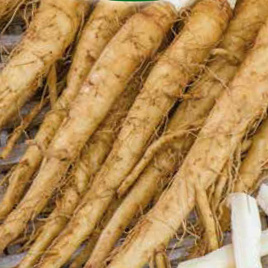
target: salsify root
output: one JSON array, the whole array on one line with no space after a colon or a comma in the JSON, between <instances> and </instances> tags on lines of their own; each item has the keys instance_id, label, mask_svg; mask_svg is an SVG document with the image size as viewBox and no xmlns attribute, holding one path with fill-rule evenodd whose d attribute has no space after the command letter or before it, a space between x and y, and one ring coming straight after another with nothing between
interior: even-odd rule
<instances>
[{"instance_id":1,"label":"salsify root","mask_svg":"<svg viewBox=\"0 0 268 268\"><path fill-rule=\"evenodd\" d=\"M213 212L216 213L223 198L223 196L224 190L230 175L229 172L229 163L225 165L220 175L219 176L212 198L211 203L210 201L212 208L213 206Z\"/></svg>"},{"instance_id":2,"label":"salsify root","mask_svg":"<svg viewBox=\"0 0 268 268\"><path fill-rule=\"evenodd\" d=\"M227 2L215 2L209 1L204 4L203 2L195 6L187 24L179 35L171 45L163 54L150 73L141 92L138 96L130 110L112 150L93 183L91 187L80 204L74 216L65 229L55 241L52 248L55 252L60 252L57 255L49 256L43 260L40 267L57 267L63 264L66 259L92 231L102 215L115 195L115 191L120 184L128 174L141 156L146 146L157 127L161 122L191 79L200 69L200 64L208 57L210 49L216 45L227 25L231 14L231 10ZM199 30L204 28L204 22L207 28L203 35L199 35ZM209 7L213 15L203 12ZM77 232L72 232L75 227ZM72 243L67 243L67 241L72 241ZM214 35L210 34L212 30Z\"/></svg>"},{"instance_id":3,"label":"salsify root","mask_svg":"<svg viewBox=\"0 0 268 268\"><path fill-rule=\"evenodd\" d=\"M70 0L63 3L62 1L42 0L39 8L37 12L21 42L16 49L16 53L13 53L11 58L0 74L0 128L2 128L18 111L25 103L36 91L42 79L47 73L54 62L61 57L65 50L74 39L78 27L85 11L85 4L80 1L76 1Z\"/></svg>"},{"instance_id":4,"label":"salsify root","mask_svg":"<svg viewBox=\"0 0 268 268\"><path fill-rule=\"evenodd\" d=\"M101 232L96 232L94 231L90 236L88 240L86 243L85 247L77 257L73 260L71 266L70 264L70 268L81 268L85 264L92 252L96 243L98 240L100 233Z\"/></svg>"},{"instance_id":5,"label":"salsify root","mask_svg":"<svg viewBox=\"0 0 268 268\"><path fill-rule=\"evenodd\" d=\"M206 191L203 189L201 185L197 182L196 187L196 201L199 214L201 218L202 225L204 226L206 240L208 243L207 248L208 246L208 252L213 251L219 248L219 241L217 231L216 223L213 212L212 212Z\"/></svg>"},{"instance_id":6,"label":"salsify root","mask_svg":"<svg viewBox=\"0 0 268 268\"><path fill-rule=\"evenodd\" d=\"M268 48L267 44L268 34L268 21L262 28L258 35L255 45L251 52L249 53L231 84L229 90L224 93L215 105L199 135L196 141L192 147L180 169L174 177L174 181L170 187L161 197L158 202L150 212L137 224L132 233L119 250L119 251L108 267L112 268L129 266L134 268L140 267L147 262L149 257L155 249L166 243L172 238L187 216L194 207L196 203L196 186L197 180L205 190L214 183L225 164L228 160L229 156L233 154L247 130L256 119L261 117L263 112L266 110L268 101L268 91L266 74L268 70L268 65L263 63L268 59Z\"/></svg>"},{"instance_id":7,"label":"salsify root","mask_svg":"<svg viewBox=\"0 0 268 268\"><path fill-rule=\"evenodd\" d=\"M114 199L109 207L100 223L95 229L93 233L90 236L85 247L79 255L73 261L70 267L71 268L78 268L83 267L83 266L86 262L90 256L93 250L95 245L98 240L100 235L107 224L118 207L120 205L121 199Z\"/></svg>"},{"instance_id":8,"label":"salsify root","mask_svg":"<svg viewBox=\"0 0 268 268\"><path fill-rule=\"evenodd\" d=\"M104 1L100 1L91 15L83 30L74 55L72 64L67 77L67 88L65 89L55 105L55 109L47 114L34 139L31 146L28 147L19 164L7 175L9 180L9 185L1 202L0 209L0 218L3 219L20 200L24 192L25 188L29 183L33 174L37 170L44 155L44 152L67 114L70 104L77 95L85 78L104 48L121 26L126 18L135 11L133 5L126 3Z\"/></svg>"},{"instance_id":9,"label":"salsify root","mask_svg":"<svg viewBox=\"0 0 268 268\"><path fill-rule=\"evenodd\" d=\"M99 239L90 258L87 263L87 267L105 267L105 262L117 240L118 240L135 215L140 215L144 209L156 194L168 184L172 176L179 164L181 160L190 147L192 143L183 142L183 139L173 140L167 139L171 142L165 145L168 146L156 152L153 159L150 163L144 170L137 182L130 191L122 202L122 203L116 211L108 224L101 234ZM172 118L167 128L167 133L175 132L176 133L175 137L185 132L182 131L176 132L177 128L180 128L180 124L177 124L177 120L181 115L180 106ZM187 138L191 134L189 133L182 138ZM167 134L168 138L172 134ZM149 146L148 150L151 151Z\"/></svg>"},{"instance_id":10,"label":"salsify root","mask_svg":"<svg viewBox=\"0 0 268 268\"><path fill-rule=\"evenodd\" d=\"M268 13L268 9L267 0L260 1L252 0L244 0L239 3L239 5L235 11L235 16L231 21L222 41L219 45L220 46L211 52L216 55L214 56L206 67L204 72L191 87L187 93L190 97L190 99L185 100L181 103L177 112L173 117L178 122L176 123L183 130L189 129L192 134L196 134L195 127L198 131L202 126L210 111L219 97L226 88L228 88L228 84L233 78L241 62L245 58L246 54L253 44L259 30L266 20ZM186 140L185 136L181 142L187 142L192 143L196 139L195 135L188 135ZM236 60L230 60L230 54L235 56Z\"/></svg>"}]
</instances>

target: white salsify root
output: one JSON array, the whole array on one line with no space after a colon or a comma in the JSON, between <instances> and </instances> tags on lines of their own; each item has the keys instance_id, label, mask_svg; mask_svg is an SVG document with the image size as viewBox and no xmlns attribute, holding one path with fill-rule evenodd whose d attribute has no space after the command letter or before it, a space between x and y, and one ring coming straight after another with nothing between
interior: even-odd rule
<instances>
[{"instance_id":1,"label":"white salsify root","mask_svg":"<svg viewBox=\"0 0 268 268\"><path fill-rule=\"evenodd\" d=\"M236 193L231 195L229 200L231 207L232 237L235 259L237 268L262 268L261 261L260 251L261 235L261 225L258 207L257 204L256 199L244 193Z\"/></svg>"}]
</instances>

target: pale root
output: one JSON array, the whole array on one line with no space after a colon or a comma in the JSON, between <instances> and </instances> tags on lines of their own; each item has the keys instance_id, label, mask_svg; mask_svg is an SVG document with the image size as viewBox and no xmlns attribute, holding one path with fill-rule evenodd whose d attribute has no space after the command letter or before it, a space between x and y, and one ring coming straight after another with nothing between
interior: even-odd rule
<instances>
[{"instance_id":1,"label":"pale root","mask_svg":"<svg viewBox=\"0 0 268 268\"><path fill-rule=\"evenodd\" d=\"M42 0L39 8L37 12L21 42L16 49L11 58L0 74L0 128L2 128L13 116L17 114L22 105L35 93L42 80L47 73L54 62L61 57L68 46L74 39L77 30L84 12L85 5L79 1L73 0L68 0L63 3L62 1Z\"/></svg>"},{"instance_id":2,"label":"pale root","mask_svg":"<svg viewBox=\"0 0 268 268\"><path fill-rule=\"evenodd\" d=\"M139 215L157 193L161 189L162 189L169 183L170 179L186 153L190 147L192 143L186 141L192 135L190 134L182 136L185 140L183 143L183 139L176 139L169 142L163 149L156 152L153 159L146 168L145 168L137 182L126 196L103 231L87 263L87 267L105 267L105 261L112 250L116 242L120 237L135 215ZM176 113L172 118L168 126L166 133L171 133L180 130L181 125L177 123L180 107ZM120 194L126 194L126 192L120 192ZM184 110L181 111L183 114Z\"/></svg>"},{"instance_id":3,"label":"pale root","mask_svg":"<svg viewBox=\"0 0 268 268\"><path fill-rule=\"evenodd\" d=\"M214 183L226 162L235 150L247 130L256 119L260 117L267 107L268 99L268 80L266 74L268 71L268 66L266 63L268 59L268 48L267 44L268 36L268 21L262 28L258 35L254 48L248 55L227 91L226 90L214 107L209 116L197 139L192 147L180 169L174 177L174 181L168 190L164 193L151 211L137 224L132 233L120 248L118 253L108 267L112 268L131 267L140 267L147 262L150 256L155 249L168 242L173 236L196 204L196 182L198 179L200 184L205 190Z\"/></svg>"},{"instance_id":4,"label":"pale root","mask_svg":"<svg viewBox=\"0 0 268 268\"><path fill-rule=\"evenodd\" d=\"M210 201L214 213L218 211L221 202L224 197L223 194L224 194L224 190L228 181L230 176L229 167L229 163L225 165L217 181L211 202Z\"/></svg>"},{"instance_id":5,"label":"pale root","mask_svg":"<svg viewBox=\"0 0 268 268\"><path fill-rule=\"evenodd\" d=\"M93 250L95 245L98 240L100 235L105 227L120 204L121 200L119 199L114 199L114 200L109 207L105 214L100 223L95 229L93 233L91 235L85 247L79 255L75 259L72 263L70 267L71 268L78 268L83 267L83 266L89 258Z\"/></svg>"},{"instance_id":6,"label":"pale root","mask_svg":"<svg viewBox=\"0 0 268 268\"><path fill-rule=\"evenodd\" d=\"M140 14L134 15L131 21L129 21L129 29L135 29L138 31L133 32L133 30L128 35L132 38L129 38L128 47L134 41L135 43L141 39L143 34L147 31L146 38L147 38L155 43L156 36L158 40L159 38L154 34L158 34L159 37L167 31L175 20L176 14L173 9L169 6L160 2L159 4L153 4L142 10ZM143 49L148 46L148 40L143 40L146 42L138 42L143 45L136 44L136 48ZM68 255L64 254L58 258L58 264L69 256L69 252ZM48 266L49 256L44 259L41 265ZM127 56L127 60L131 59L131 55L128 49ZM119 70L124 70L121 65L122 60L118 66ZM122 83L123 77L118 74L117 77L121 79ZM158 19L161 17L162 23L159 24ZM80 230L84 233L85 228ZM79 238L80 241L85 239L83 238ZM124 29L127 34L128 29ZM126 60L122 56L123 62ZM140 58L137 56L136 61ZM135 36L134 40L131 36ZM100 213L104 212L104 208L101 212ZM137 25L135 28L133 24ZM115 48L119 51L121 49ZM130 49L134 49L131 46ZM146 59L145 55L143 59ZM136 59L132 59L133 62ZM72 246L75 246L74 242ZM74 249L68 249L69 251ZM55 263L53 260L53 266ZM160 24L162 26L159 28ZM164 38L164 35L161 37ZM127 41L127 38L124 40ZM55 265L61 265L57 264Z\"/></svg>"},{"instance_id":7,"label":"pale root","mask_svg":"<svg viewBox=\"0 0 268 268\"><path fill-rule=\"evenodd\" d=\"M206 190L197 182L196 187L196 201L198 210L202 225L204 228L205 232L205 236L207 244L207 251L210 252L215 250L219 248L219 238L217 232L217 228L215 219L211 209Z\"/></svg>"},{"instance_id":8,"label":"pale root","mask_svg":"<svg viewBox=\"0 0 268 268\"><path fill-rule=\"evenodd\" d=\"M195 134L196 132L191 130L199 126L202 127L204 121L217 100L224 90L228 88L228 84L233 78L240 64L244 59L246 54L253 44L259 30L266 20L268 13L268 1L266 0L259 1L253 0L246 0L239 3L239 5L235 11L235 15L230 24L219 47L211 52L216 56L212 58L210 63L206 66L204 74L194 83L187 94L190 95L190 99L184 100L177 111L174 115L174 126L180 125L183 130L188 129ZM195 135L190 135L189 134L188 140L193 142Z\"/></svg>"},{"instance_id":9,"label":"pale root","mask_svg":"<svg viewBox=\"0 0 268 268\"><path fill-rule=\"evenodd\" d=\"M8 174L9 184L0 206L0 218L4 218L20 200L34 173L38 168L43 158L45 151L68 112L70 104L77 95L85 78L104 48L110 40L119 29L126 18L134 12L133 6L128 3L113 2L107 1L100 1L91 15L83 30L74 55L72 64L67 77L67 88L65 89L55 105L55 109L47 114L34 140L25 153L17 166Z\"/></svg>"}]
</instances>

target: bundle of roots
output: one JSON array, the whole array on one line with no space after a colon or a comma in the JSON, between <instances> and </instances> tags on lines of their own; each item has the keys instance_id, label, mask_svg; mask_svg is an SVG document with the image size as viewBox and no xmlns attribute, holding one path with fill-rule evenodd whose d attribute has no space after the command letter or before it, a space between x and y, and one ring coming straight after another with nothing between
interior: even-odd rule
<instances>
[{"instance_id":1,"label":"bundle of roots","mask_svg":"<svg viewBox=\"0 0 268 268\"><path fill-rule=\"evenodd\" d=\"M1 54L0 87L0 250L3 254L0 261L7 261L10 267L28 268L35 267L43 268L78 267L95 268L140 268L147 264L151 267L174 267L183 260L196 258L212 252L203 264L215 267L214 251L222 247L230 228L230 223L236 224L238 207L244 205L244 195L232 199L230 208L229 195L233 192L254 194L266 176L268 153L268 123L266 116L268 101L268 0L220 0L183 1L179 4L159 1L146 4L100 0L96 3L76 0L60 0L20 1L0 0ZM234 254L231 247L220 249L215 256L226 253L226 268L236 261L237 267L246 267L238 265L237 244L234 240ZM250 221L253 217L258 218L257 206L251 198L252 216L241 212L241 220ZM255 227L261 225L257 220L246 225L252 227L259 239L267 239ZM201 267L201 261L181 263L178 267ZM18 22L22 25L19 35L13 32ZM35 9L29 11L29 5Z\"/></svg>"}]
</instances>

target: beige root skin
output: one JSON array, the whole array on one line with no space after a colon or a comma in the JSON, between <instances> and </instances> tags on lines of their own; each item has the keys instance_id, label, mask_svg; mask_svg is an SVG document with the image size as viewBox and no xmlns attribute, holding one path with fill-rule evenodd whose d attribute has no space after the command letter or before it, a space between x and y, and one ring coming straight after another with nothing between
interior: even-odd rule
<instances>
[{"instance_id":1,"label":"beige root skin","mask_svg":"<svg viewBox=\"0 0 268 268\"><path fill-rule=\"evenodd\" d=\"M115 100L123 91L132 75L140 66L143 61L151 56L161 44L166 32L170 29L171 25L174 20L174 10L169 4L155 3L148 6L140 12L131 17L106 47L101 56L94 66L86 80L79 94L75 100L66 119L58 131L51 144L38 174L33 183L21 202L0 227L1 250L7 246L18 234L22 232L27 222L38 214L43 209L58 183L67 170L70 164L78 155L87 140L93 133L107 114ZM60 255L55 255L45 258L44 262L41 266L54 268L62 266L84 239L81 240L81 233L88 232L88 228L81 228L76 235L80 238L69 244L70 240L61 247ZM123 59L118 62L118 58ZM98 212L102 216L102 211ZM127 53L128 57L124 57ZM101 204L103 200L99 200ZM95 216L94 212L91 216ZM91 232L94 228L93 224ZM98 191L95 194L99 195Z\"/></svg>"},{"instance_id":2,"label":"beige root skin","mask_svg":"<svg viewBox=\"0 0 268 268\"><path fill-rule=\"evenodd\" d=\"M230 10L227 4L219 5L209 1L208 5L215 9L215 16L202 16L202 4L197 6L188 24L176 40L166 51L161 57L150 73L142 91L137 98L132 107L111 152L93 184L91 188L87 193L76 213L66 228L54 243L53 249L60 255L47 257L40 267L51 267L56 264L57 268L60 258L66 258L66 252L69 256L74 250L92 231L94 227L114 196L115 190L133 167L143 152L144 147L154 133L156 127L166 115L174 103L177 97L182 91L194 74L199 71L198 65L207 58L210 48L216 44L227 25L228 20L230 16ZM205 20L209 26L207 31L202 37L193 33L198 32L202 27ZM85 220L90 214L90 220ZM215 35L211 35L211 31L214 31ZM68 241L72 241L72 245L68 244ZM74 233L73 229L80 230ZM136 130L139 125L139 131Z\"/></svg>"},{"instance_id":3,"label":"beige root skin","mask_svg":"<svg viewBox=\"0 0 268 268\"><path fill-rule=\"evenodd\" d=\"M77 30L85 9L85 5L79 1L67 0L66 2L49 0L42 0L40 6L25 35L8 63L0 74L0 128L2 128L18 111L22 106L37 89L42 77L46 75L50 67L55 61L61 57L67 47L73 40Z\"/></svg>"},{"instance_id":4,"label":"beige root skin","mask_svg":"<svg viewBox=\"0 0 268 268\"><path fill-rule=\"evenodd\" d=\"M18 268L29 268L33 267L40 256L44 253L46 249L50 244L54 237L56 237L60 231L64 228L76 207L79 201L79 196L77 192L74 187L70 187L66 189L66 190L62 199L58 202L56 207L47 220L46 224L42 227L41 232L35 240L34 244L30 248L28 253L19 265Z\"/></svg>"},{"instance_id":5,"label":"beige root skin","mask_svg":"<svg viewBox=\"0 0 268 268\"><path fill-rule=\"evenodd\" d=\"M91 254L93 250L95 245L97 242L100 234L98 233L92 232L94 233L90 236L89 241L86 242L86 246L85 247L82 251L74 260L70 266L70 268L79 268L83 267L83 266L86 262Z\"/></svg>"},{"instance_id":6,"label":"beige root skin","mask_svg":"<svg viewBox=\"0 0 268 268\"><path fill-rule=\"evenodd\" d=\"M129 3L119 2L111 2L107 0L100 0L91 15L83 30L80 40L76 48L73 62L67 77L67 84L69 88L74 88L77 90L66 90L65 99L67 99L68 107L69 104L76 96L89 72L105 47L124 23L126 19L136 11L135 5ZM65 109L66 105L64 102L60 105Z\"/></svg>"},{"instance_id":7,"label":"beige root skin","mask_svg":"<svg viewBox=\"0 0 268 268\"><path fill-rule=\"evenodd\" d=\"M268 48L267 44L268 36L268 23L266 23L259 33L257 40L253 49L248 55L230 86L229 90L225 92L214 107L207 120L198 137L177 174L175 175L173 183L169 189L164 193L156 205L138 225L134 229L134 231L119 250L119 252L108 267L115 268L130 266L134 268L139 267L145 264L153 250L170 240L190 212L194 207L196 200L195 185L197 179L204 189L206 189L215 182L216 179L230 155L232 155L248 128L256 118L259 118L266 109L268 101L268 95L267 78L268 66L263 64L268 60ZM161 232L161 236L157 235Z\"/></svg>"},{"instance_id":8,"label":"beige root skin","mask_svg":"<svg viewBox=\"0 0 268 268\"><path fill-rule=\"evenodd\" d=\"M128 111L133 103L139 91L140 87L140 82L137 76L134 79L127 88L122 94L113 106L111 110L106 118L94 135L90 138L82 152L79 160L78 160L73 173L76 186L79 193L82 195L91 183L91 180L94 176L99 170L105 159L112 148L113 143L115 140L121 128L122 123L127 115Z\"/></svg>"},{"instance_id":9,"label":"beige root skin","mask_svg":"<svg viewBox=\"0 0 268 268\"><path fill-rule=\"evenodd\" d=\"M221 203L223 196L224 189L227 183L229 176L229 166L227 163L223 169L218 179L212 199L210 203L213 208L214 213L218 211L220 203Z\"/></svg>"},{"instance_id":10,"label":"beige root skin","mask_svg":"<svg viewBox=\"0 0 268 268\"><path fill-rule=\"evenodd\" d=\"M102 220L98 227L96 227L94 231L91 235L84 249L75 259L72 263L70 267L71 268L78 268L83 267L83 266L89 258L103 230L107 224L110 220L114 213L117 209L120 204L121 200L119 199L115 199L111 204L107 210Z\"/></svg>"},{"instance_id":11,"label":"beige root skin","mask_svg":"<svg viewBox=\"0 0 268 268\"><path fill-rule=\"evenodd\" d=\"M52 109L56 109L56 105L58 97L57 86L57 77L56 64L53 64L48 74L47 79L47 83L49 91L50 104Z\"/></svg>"},{"instance_id":12,"label":"beige root skin","mask_svg":"<svg viewBox=\"0 0 268 268\"><path fill-rule=\"evenodd\" d=\"M149 165L143 172L137 182L130 191L125 198L102 233L88 262L86 267L94 267L96 268L105 266L105 261L112 250L116 242L120 237L135 215L141 213L142 211L148 204L159 190L164 188L168 183L172 175L175 171L185 154L189 149L192 144L192 139L191 134L186 135L178 139L178 130L182 127L179 119L184 117L186 110L184 109L179 109L183 106L180 106L172 118L167 129L167 133L177 133L173 136L177 138L174 140L166 139L171 142L165 145L168 147L161 150L154 155L154 158ZM165 136L163 136L164 139L160 138L160 140L166 141ZM168 138L172 134L167 134ZM152 152L149 146L148 150Z\"/></svg>"},{"instance_id":13,"label":"beige root skin","mask_svg":"<svg viewBox=\"0 0 268 268\"><path fill-rule=\"evenodd\" d=\"M44 253L46 248L50 245L51 240L63 229L71 216L71 214L74 210L79 200L79 196L76 191L72 188L68 188L65 193L62 199L57 204L57 206L47 220L46 224L42 227L41 232L36 239L33 245L26 256L19 265L18 267L23 268L29 268L33 267L37 259Z\"/></svg>"},{"instance_id":14,"label":"beige root skin","mask_svg":"<svg viewBox=\"0 0 268 268\"><path fill-rule=\"evenodd\" d=\"M65 226L67 222L66 218L72 217L71 216L86 190L89 186L89 182L95 174L100 168L110 150L120 128L122 121L126 116L127 112L139 91L139 80L135 77L134 80L120 97L113 106L109 114L88 142L82 152L80 158L77 162L70 176L74 184L67 188L62 201L60 201L63 207L66 201L67 202L65 206L70 208L64 211L65 217L59 218L58 214L63 212L61 211L61 207L55 209L48 219L48 223L44 226L41 234L39 235L26 256L19 265L20 268L32 268L38 259L43 253L49 245ZM83 257L92 248L97 241L95 235L92 235L88 244L88 248L86 248L84 254L81 254L80 262L83 258ZM68 198L71 192L73 198ZM87 257L84 261L84 264L87 260Z\"/></svg>"},{"instance_id":15,"label":"beige root skin","mask_svg":"<svg viewBox=\"0 0 268 268\"><path fill-rule=\"evenodd\" d=\"M67 87L63 92L56 104L56 108L46 116L33 142L35 145L29 147L19 163L9 175L9 186L0 205L0 218L3 219L21 199L25 188L28 184L32 176L39 166L45 151L66 115L69 108L70 104L77 95L84 80L87 74L92 67L106 45L118 30L125 19L134 12L133 7L125 3L104 1L100 1L91 15L90 19L86 24L82 33L74 55L73 62L67 77Z\"/></svg>"},{"instance_id":16,"label":"beige root skin","mask_svg":"<svg viewBox=\"0 0 268 268\"><path fill-rule=\"evenodd\" d=\"M100 238L96 247L95 248L91 258L88 263L88 267L98 267L106 258L113 246L115 242L121 234L124 229L132 218L136 211L148 204L149 201L156 191L155 187L157 187L157 182L161 176L167 175L169 169L174 171L175 164L171 161L167 164L165 160L170 156L162 153L161 157L157 157L155 162L156 166L152 165L146 170L137 184L117 211ZM176 139L183 134L183 132L179 134L171 134L163 137L164 144L168 141L170 142L174 137ZM176 120L172 120L170 127L171 132L177 130L181 125L177 125L178 117ZM160 149L157 146L153 146L146 155L153 156L155 152L154 148ZM143 157L145 164L139 165L142 167L137 174L138 174L151 158L152 157ZM173 146L182 149L182 144L183 138L178 142L171 142L177 145ZM173 152L170 160L176 159L178 152ZM189 146L192 142L185 142ZM162 141L158 144L162 145Z\"/></svg>"}]
</instances>

